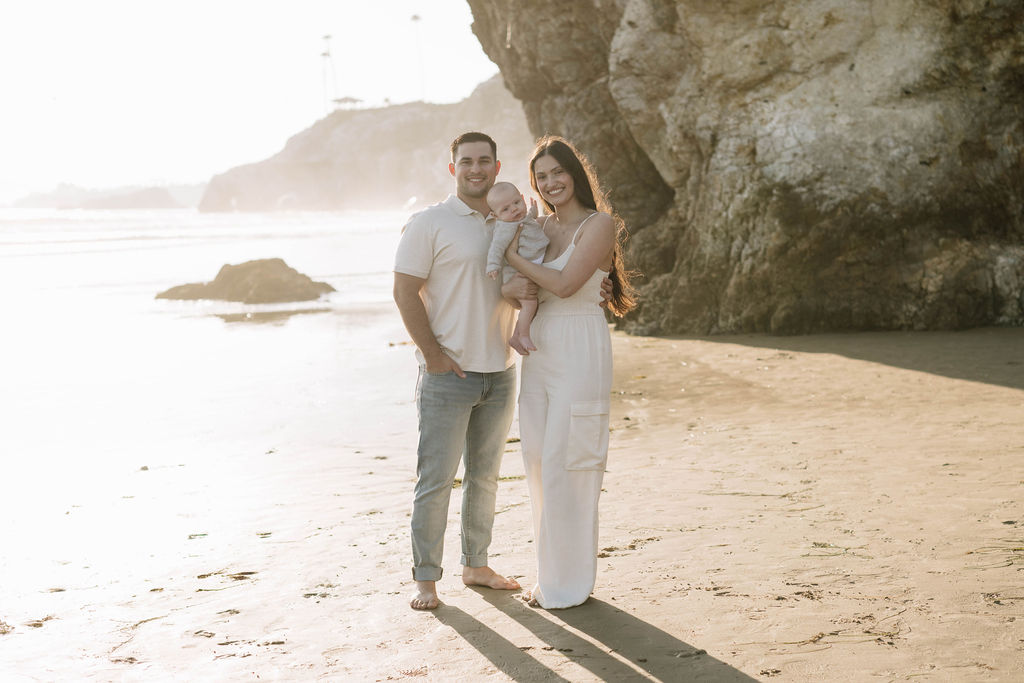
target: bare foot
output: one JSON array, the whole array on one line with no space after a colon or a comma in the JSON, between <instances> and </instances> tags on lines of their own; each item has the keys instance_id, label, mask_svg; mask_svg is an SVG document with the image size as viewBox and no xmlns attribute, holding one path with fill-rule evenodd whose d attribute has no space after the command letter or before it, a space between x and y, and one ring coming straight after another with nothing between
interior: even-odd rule
<instances>
[{"instance_id":1,"label":"bare foot","mask_svg":"<svg viewBox=\"0 0 1024 683\"><path fill-rule=\"evenodd\" d=\"M532 341L531 337L527 334L520 334L519 337L520 344L529 351L537 350L537 348Z\"/></svg>"},{"instance_id":2,"label":"bare foot","mask_svg":"<svg viewBox=\"0 0 1024 683\"><path fill-rule=\"evenodd\" d=\"M539 605L538 601L534 598L532 592L524 592L520 597L526 604L532 607L538 607Z\"/></svg>"},{"instance_id":3,"label":"bare foot","mask_svg":"<svg viewBox=\"0 0 1024 683\"><path fill-rule=\"evenodd\" d=\"M436 582L432 581L416 581L417 592L410 601L410 605L413 609L420 610L428 610L435 609L440 605L440 601L437 595L436 588Z\"/></svg>"},{"instance_id":4,"label":"bare foot","mask_svg":"<svg viewBox=\"0 0 1024 683\"><path fill-rule=\"evenodd\" d=\"M483 567L463 567L463 583L468 586L482 586L500 590L517 590L521 588L520 584L514 580L508 579L498 574L486 566Z\"/></svg>"},{"instance_id":5,"label":"bare foot","mask_svg":"<svg viewBox=\"0 0 1024 683\"><path fill-rule=\"evenodd\" d=\"M522 344L520 336L514 335L509 341L510 346L514 349L521 355L525 356L529 355L529 350Z\"/></svg>"}]
</instances>

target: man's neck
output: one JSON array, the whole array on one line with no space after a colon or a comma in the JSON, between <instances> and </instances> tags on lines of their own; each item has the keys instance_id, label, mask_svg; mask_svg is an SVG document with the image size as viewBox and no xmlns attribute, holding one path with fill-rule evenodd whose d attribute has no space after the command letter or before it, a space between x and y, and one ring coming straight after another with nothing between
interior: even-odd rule
<instances>
[{"instance_id":1,"label":"man's neck","mask_svg":"<svg viewBox=\"0 0 1024 683\"><path fill-rule=\"evenodd\" d=\"M490 209L485 198L474 198L465 196L461 194L457 194L458 198L462 201L469 207L479 212L485 219L490 213Z\"/></svg>"}]
</instances>

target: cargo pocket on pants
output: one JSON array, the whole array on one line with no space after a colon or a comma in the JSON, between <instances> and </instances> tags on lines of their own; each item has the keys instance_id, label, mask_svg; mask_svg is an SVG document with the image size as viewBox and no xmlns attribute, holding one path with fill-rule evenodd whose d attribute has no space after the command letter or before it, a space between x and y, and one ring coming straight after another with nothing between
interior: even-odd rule
<instances>
[{"instance_id":1,"label":"cargo pocket on pants","mask_svg":"<svg viewBox=\"0 0 1024 683\"><path fill-rule=\"evenodd\" d=\"M609 401L590 401L571 404L571 410L567 457L565 470L594 470L603 471L606 466L609 435Z\"/></svg>"}]
</instances>

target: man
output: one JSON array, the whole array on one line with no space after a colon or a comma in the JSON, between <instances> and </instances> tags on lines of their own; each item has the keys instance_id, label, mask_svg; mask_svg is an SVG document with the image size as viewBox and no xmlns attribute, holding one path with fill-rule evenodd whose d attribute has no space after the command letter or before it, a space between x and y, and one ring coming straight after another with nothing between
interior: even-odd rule
<instances>
[{"instance_id":1,"label":"man","mask_svg":"<svg viewBox=\"0 0 1024 683\"><path fill-rule=\"evenodd\" d=\"M413 577L417 589L409 605L414 609L434 609L440 604L435 583L442 577L443 542L453 481L463 454L465 467L461 523L463 583L503 590L520 589L519 583L501 576L488 566L487 553L491 538L500 465L514 409L516 379L513 357L508 342L514 328L514 308L502 295L501 285L485 276L487 252L495 224L485 198L500 168L494 141L484 133L472 132L462 134L452 142L449 170L456 182L456 194L418 213L406 225L397 251L394 278L394 297L404 323L416 347L420 368L416 394L419 420L417 475L412 515ZM505 285L511 296L536 296L536 287L521 279Z\"/></svg>"}]
</instances>

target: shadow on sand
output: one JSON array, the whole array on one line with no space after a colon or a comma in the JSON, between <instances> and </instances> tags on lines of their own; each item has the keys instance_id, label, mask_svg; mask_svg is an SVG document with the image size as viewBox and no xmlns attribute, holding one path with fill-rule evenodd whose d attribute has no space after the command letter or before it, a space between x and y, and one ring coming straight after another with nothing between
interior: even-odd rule
<instances>
[{"instance_id":1,"label":"shadow on sand","mask_svg":"<svg viewBox=\"0 0 1024 683\"><path fill-rule=\"evenodd\" d=\"M527 607L520 599L506 593L473 588L486 601L511 618L546 644L539 650L557 653L581 666L594 676L605 681L702 681L712 683L734 683L757 681L751 677L668 633L608 603L592 598L581 606L565 610L549 611ZM505 674L517 681L562 681L567 680L544 663L542 653L530 653L531 647L518 647L458 608L443 606L435 612L437 619L455 630ZM600 645L577 634L582 633Z\"/></svg>"},{"instance_id":2,"label":"shadow on sand","mask_svg":"<svg viewBox=\"0 0 1024 683\"><path fill-rule=\"evenodd\" d=\"M826 353L954 378L1003 386L1016 389L1024 389L1024 328L997 328L993 327L950 332L859 332L836 334L821 334L789 337L760 335L727 335L711 337L699 337L701 341L735 344L759 348L807 353ZM667 337L674 339L698 339L691 337Z\"/></svg>"}]
</instances>

